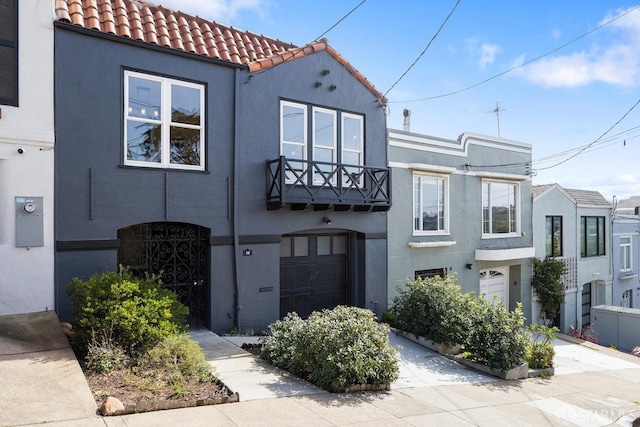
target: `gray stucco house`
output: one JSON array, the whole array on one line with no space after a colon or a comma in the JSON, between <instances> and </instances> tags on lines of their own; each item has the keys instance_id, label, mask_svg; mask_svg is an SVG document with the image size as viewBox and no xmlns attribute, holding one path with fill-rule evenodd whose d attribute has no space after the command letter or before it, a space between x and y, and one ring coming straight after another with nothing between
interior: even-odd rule
<instances>
[{"instance_id":1,"label":"gray stucco house","mask_svg":"<svg viewBox=\"0 0 640 427\"><path fill-rule=\"evenodd\" d=\"M455 274L463 291L484 294L491 300L495 294L506 307L513 310L520 301L528 320L531 315L531 261L534 255L531 216L531 181L529 171L531 160L531 146L523 143L465 132L456 141L397 130L389 130L389 164L393 173L394 208L388 213L389 245L389 299L395 295L397 287L416 277Z\"/></svg>"},{"instance_id":2,"label":"gray stucco house","mask_svg":"<svg viewBox=\"0 0 640 427\"><path fill-rule=\"evenodd\" d=\"M56 309L62 319L70 318L71 306L65 289L70 280L126 265L136 273L161 272L166 286L175 290L190 310L191 321L221 333L233 329L258 331L293 310L305 317L313 310L347 304L370 308L379 313L387 307L387 211L391 205L390 178L387 166L385 97L324 40L300 47L141 1L117 0L100 2L100 11L89 2L58 0L55 30L56 149L55 174Z\"/></svg>"},{"instance_id":3,"label":"gray stucco house","mask_svg":"<svg viewBox=\"0 0 640 427\"><path fill-rule=\"evenodd\" d=\"M566 189L558 184L533 186L533 225L536 256L541 259L552 257L563 260L566 267L566 273L563 279L565 290L565 301L560 310L558 323L562 332L569 332L572 327L577 328L591 324L590 307L597 305L610 305L612 296L611 233L611 204L597 191ZM534 301L534 321L538 320L539 310Z\"/></svg>"},{"instance_id":4,"label":"gray stucco house","mask_svg":"<svg viewBox=\"0 0 640 427\"><path fill-rule=\"evenodd\" d=\"M612 251L611 251L613 266L612 301L612 305L628 308L640 308L640 281L639 277L640 263L640 215L631 213L630 215L616 210L612 218Z\"/></svg>"}]
</instances>

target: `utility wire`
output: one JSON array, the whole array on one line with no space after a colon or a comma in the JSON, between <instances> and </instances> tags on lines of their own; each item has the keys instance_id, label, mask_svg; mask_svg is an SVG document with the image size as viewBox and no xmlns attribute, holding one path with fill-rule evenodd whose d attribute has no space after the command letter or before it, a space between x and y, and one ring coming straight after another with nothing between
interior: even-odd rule
<instances>
[{"instance_id":1,"label":"utility wire","mask_svg":"<svg viewBox=\"0 0 640 427\"><path fill-rule=\"evenodd\" d=\"M610 127L599 137L591 143L585 146L581 149L569 157L551 166L546 167L542 168L538 168L537 170L545 170L553 168L570 160L581 154L586 150L591 147L599 141L606 135L623 120L640 104L640 99L638 99L634 105L623 114L623 116Z\"/></svg>"},{"instance_id":2,"label":"utility wire","mask_svg":"<svg viewBox=\"0 0 640 427\"><path fill-rule=\"evenodd\" d=\"M459 4L461 0L457 0L454 6L448 15L442 23L437 31L433 36L424 49L418 56L415 60L408 68L384 94L384 97L398 84L420 59L428 49L432 43L439 34Z\"/></svg>"},{"instance_id":3,"label":"utility wire","mask_svg":"<svg viewBox=\"0 0 640 427\"><path fill-rule=\"evenodd\" d=\"M361 2L352 9L344 16L332 26L318 37L313 41L316 41L320 39L334 28L337 26L344 20L352 13L366 2L366 0L362 0Z\"/></svg>"},{"instance_id":4,"label":"utility wire","mask_svg":"<svg viewBox=\"0 0 640 427\"><path fill-rule=\"evenodd\" d=\"M579 40L584 38L597 31L638 9L640 6L636 6L624 13L583 34L560 46L548 52L524 62L523 63L503 71L495 75L477 83L462 89L447 93L429 97L411 100L395 101L389 101L389 103L406 103L426 101L441 98L458 94L477 87L504 75L519 68L523 67L541 59L554 53Z\"/></svg>"},{"instance_id":5,"label":"utility wire","mask_svg":"<svg viewBox=\"0 0 640 427\"><path fill-rule=\"evenodd\" d=\"M297 53L304 50L304 49L320 39L337 26L356 10L368 0L363 0L353 8L345 15L334 24L332 26L311 42L304 45L293 50L294 54L290 57L283 61L282 63L287 62L295 58ZM253 76L257 76L262 74L274 68L275 67L269 67L253 74Z\"/></svg>"}]
</instances>

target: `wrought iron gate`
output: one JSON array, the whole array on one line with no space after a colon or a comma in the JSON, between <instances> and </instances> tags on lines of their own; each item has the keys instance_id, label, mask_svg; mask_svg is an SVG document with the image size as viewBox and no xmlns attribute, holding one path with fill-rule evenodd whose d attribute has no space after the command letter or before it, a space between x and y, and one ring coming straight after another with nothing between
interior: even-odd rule
<instances>
[{"instance_id":1,"label":"wrought iron gate","mask_svg":"<svg viewBox=\"0 0 640 427\"><path fill-rule=\"evenodd\" d=\"M208 323L207 301L209 294L209 279L208 245L210 232L206 228L190 224L171 222L159 222L155 223L139 224L123 228L118 231L120 246L118 253L118 263L129 268L133 274L142 277L148 273L159 275L162 281L162 286L175 292L180 302L188 307L191 321Z\"/></svg>"}]
</instances>

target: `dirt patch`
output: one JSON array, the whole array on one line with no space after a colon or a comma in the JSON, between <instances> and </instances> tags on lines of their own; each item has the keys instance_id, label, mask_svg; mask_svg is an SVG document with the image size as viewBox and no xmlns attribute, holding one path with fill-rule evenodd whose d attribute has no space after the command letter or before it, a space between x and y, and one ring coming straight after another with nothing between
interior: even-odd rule
<instances>
[{"instance_id":1,"label":"dirt patch","mask_svg":"<svg viewBox=\"0 0 640 427\"><path fill-rule=\"evenodd\" d=\"M117 398L127 407L137 408L143 402L150 402L167 401L165 407L173 407L196 406L194 402L224 403L232 401L235 394L219 381L204 382L196 381L190 381L183 384L179 387L179 393L168 383L152 383L137 375L127 368L115 370L104 373L100 373L84 370L85 377L98 407L106 397L111 396Z\"/></svg>"}]
</instances>

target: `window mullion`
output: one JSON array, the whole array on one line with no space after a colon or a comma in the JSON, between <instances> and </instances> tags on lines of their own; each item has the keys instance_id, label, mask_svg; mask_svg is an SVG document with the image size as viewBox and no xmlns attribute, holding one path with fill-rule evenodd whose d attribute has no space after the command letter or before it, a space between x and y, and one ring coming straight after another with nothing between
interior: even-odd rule
<instances>
[{"instance_id":1,"label":"window mullion","mask_svg":"<svg viewBox=\"0 0 640 427\"><path fill-rule=\"evenodd\" d=\"M161 149L161 163L168 168L170 165L170 139L171 117L171 101L170 97L171 83L168 81L162 81L161 105L162 113Z\"/></svg>"}]
</instances>

